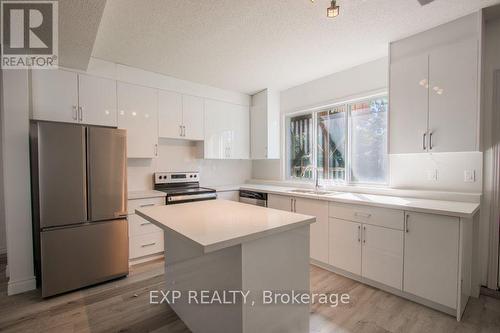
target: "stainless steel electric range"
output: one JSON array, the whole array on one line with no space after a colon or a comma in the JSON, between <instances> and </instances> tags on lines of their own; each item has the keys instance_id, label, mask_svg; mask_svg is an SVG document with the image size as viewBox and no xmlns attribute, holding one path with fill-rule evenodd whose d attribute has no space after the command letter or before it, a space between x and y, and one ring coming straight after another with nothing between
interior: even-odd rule
<instances>
[{"instance_id":1,"label":"stainless steel electric range","mask_svg":"<svg viewBox=\"0 0 500 333\"><path fill-rule=\"evenodd\" d=\"M216 190L207 188L200 187L199 184L200 176L198 172L162 172L154 174L154 189L166 193L166 205L206 200L212 200L217 198Z\"/></svg>"}]
</instances>

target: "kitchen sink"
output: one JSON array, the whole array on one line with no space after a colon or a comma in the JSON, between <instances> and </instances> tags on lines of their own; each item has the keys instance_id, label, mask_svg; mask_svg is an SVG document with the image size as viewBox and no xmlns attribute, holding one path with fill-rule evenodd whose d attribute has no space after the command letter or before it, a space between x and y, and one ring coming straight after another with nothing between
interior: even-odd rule
<instances>
[{"instance_id":1,"label":"kitchen sink","mask_svg":"<svg viewBox=\"0 0 500 333\"><path fill-rule=\"evenodd\" d=\"M319 195L324 195L331 194L334 192L328 191L311 190L305 189L296 189L288 191L292 193L310 194Z\"/></svg>"}]
</instances>

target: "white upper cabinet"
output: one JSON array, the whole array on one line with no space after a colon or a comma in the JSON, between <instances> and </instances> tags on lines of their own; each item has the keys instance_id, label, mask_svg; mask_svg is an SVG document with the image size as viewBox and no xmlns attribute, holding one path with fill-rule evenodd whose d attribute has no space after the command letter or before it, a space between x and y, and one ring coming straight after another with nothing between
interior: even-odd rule
<instances>
[{"instance_id":1,"label":"white upper cabinet","mask_svg":"<svg viewBox=\"0 0 500 333\"><path fill-rule=\"evenodd\" d=\"M390 64L390 138L390 153L416 153L425 151L426 139L428 123L428 54L421 54L420 55L399 59Z\"/></svg>"},{"instance_id":2,"label":"white upper cabinet","mask_svg":"<svg viewBox=\"0 0 500 333\"><path fill-rule=\"evenodd\" d=\"M474 39L468 39L459 42L444 46L430 52L429 70L430 74L429 99L429 150L435 152L473 151L477 149L477 137L479 101L478 96L478 41Z\"/></svg>"},{"instance_id":3,"label":"white upper cabinet","mask_svg":"<svg viewBox=\"0 0 500 333\"><path fill-rule=\"evenodd\" d=\"M207 99L204 104L205 109L204 116L204 123L205 127L204 134L204 155L205 159L248 159L250 147L249 138L249 109L248 107Z\"/></svg>"},{"instance_id":4,"label":"white upper cabinet","mask_svg":"<svg viewBox=\"0 0 500 333\"><path fill-rule=\"evenodd\" d=\"M183 138L191 140L204 140L204 99L196 96L182 95L182 113L183 119L182 123L183 129Z\"/></svg>"},{"instance_id":5,"label":"white upper cabinet","mask_svg":"<svg viewBox=\"0 0 500 333\"><path fill-rule=\"evenodd\" d=\"M163 138L169 138L195 140L204 140L204 102L203 98L181 94L169 91L159 90L159 136Z\"/></svg>"},{"instance_id":6,"label":"white upper cabinet","mask_svg":"<svg viewBox=\"0 0 500 333\"><path fill-rule=\"evenodd\" d=\"M32 103L33 119L107 126L113 127L117 125L116 98L116 81L88 75L62 70L32 70Z\"/></svg>"},{"instance_id":7,"label":"white upper cabinet","mask_svg":"<svg viewBox=\"0 0 500 333\"><path fill-rule=\"evenodd\" d=\"M391 43L390 48L390 153L447 152L474 151L480 150L479 129L479 82L480 68L479 64L481 32L481 16L475 13L449 23L405 39Z\"/></svg>"},{"instance_id":8,"label":"white upper cabinet","mask_svg":"<svg viewBox=\"0 0 500 333\"><path fill-rule=\"evenodd\" d=\"M86 124L109 126L117 126L117 111L116 106L117 102L116 91L116 81L112 80L83 74L78 74L79 86L79 121Z\"/></svg>"},{"instance_id":9,"label":"white upper cabinet","mask_svg":"<svg viewBox=\"0 0 500 333\"><path fill-rule=\"evenodd\" d=\"M58 70L32 70L32 119L75 123L79 122L78 101L78 78L76 73L68 71Z\"/></svg>"},{"instance_id":10,"label":"white upper cabinet","mask_svg":"<svg viewBox=\"0 0 500 333\"><path fill-rule=\"evenodd\" d=\"M118 127L127 130L127 158L152 158L158 156L158 90L141 86L120 82L119 81L117 86L118 96Z\"/></svg>"},{"instance_id":11,"label":"white upper cabinet","mask_svg":"<svg viewBox=\"0 0 500 333\"><path fill-rule=\"evenodd\" d=\"M159 90L158 93L159 133L159 137L166 138L182 138L183 129L182 128L182 95L174 92Z\"/></svg>"},{"instance_id":12,"label":"white upper cabinet","mask_svg":"<svg viewBox=\"0 0 500 333\"><path fill-rule=\"evenodd\" d=\"M267 89L251 97L252 103L250 114L251 122L251 159L278 159L280 154L279 147L280 138L279 133L280 107L280 95L278 91Z\"/></svg>"}]
</instances>

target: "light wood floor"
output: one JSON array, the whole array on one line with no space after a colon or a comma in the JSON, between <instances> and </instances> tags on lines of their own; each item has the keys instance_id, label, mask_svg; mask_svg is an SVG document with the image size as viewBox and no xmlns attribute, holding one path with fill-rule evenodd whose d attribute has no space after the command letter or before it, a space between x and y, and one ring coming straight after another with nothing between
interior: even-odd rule
<instances>
[{"instance_id":1,"label":"light wood floor","mask_svg":"<svg viewBox=\"0 0 500 333\"><path fill-rule=\"evenodd\" d=\"M41 300L39 290L9 297L6 296L5 257L0 257L0 332L174 332L189 332L183 323L167 305L149 305L149 290L163 288L163 261L159 260L145 264L133 266L129 277L45 300ZM311 307L311 315L310 328L311 332L490 332L500 333L500 300L484 296L470 301L462 321L458 323L453 317L444 314L313 266L311 266L311 288L313 292L349 293L351 297L350 304L335 308L316 304Z\"/></svg>"}]
</instances>

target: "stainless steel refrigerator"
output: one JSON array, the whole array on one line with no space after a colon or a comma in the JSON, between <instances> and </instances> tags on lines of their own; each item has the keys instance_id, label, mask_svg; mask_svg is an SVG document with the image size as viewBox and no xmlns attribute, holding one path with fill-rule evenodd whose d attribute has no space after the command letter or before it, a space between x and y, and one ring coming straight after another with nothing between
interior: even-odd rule
<instances>
[{"instance_id":1,"label":"stainless steel refrigerator","mask_svg":"<svg viewBox=\"0 0 500 333\"><path fill-rule=\"evenodd\" d=\"M38 284L41 288L43 298L122 276L128 275L128 245L126 159L126 131L119 129L73 124L33 121L30 125L30 139L32 186L32 202L35 268Z\"/></svg>"}]
</instances>

